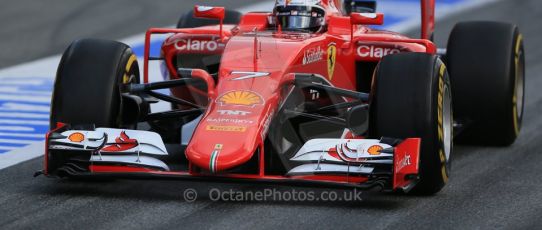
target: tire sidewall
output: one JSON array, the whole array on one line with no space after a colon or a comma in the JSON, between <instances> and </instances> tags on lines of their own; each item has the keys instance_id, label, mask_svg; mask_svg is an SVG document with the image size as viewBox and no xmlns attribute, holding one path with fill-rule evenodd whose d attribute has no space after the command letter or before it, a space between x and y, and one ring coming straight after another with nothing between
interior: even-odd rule
<instances>
[{"instance_id":1,"label":"tire sidewall","mask_svg":"<svg viewBox=\"0 0 542 230\"><path fill-rule=\"evenodd\" d=\"M440 59L436 59L435 63L434 76L436 76L434 83L433 89L437 89L433 98L433 105L436 105L435 110L432 114L436 114L436 124L431 124L436 127L436 135L432 135L433 142L432 146L426 146L427 149L423 149L423 155L432 157L431 162L423 162L423 157L421 164L427 164L422 166L422 169L436 165L440 168L432 171L431 173L436 172L435 177L440 177L439 179L435 179L435 181L441 181L443 187L447 183L451 169L451 158L453 150L453 104L451 92L451 85L446 66ZM451 122L447 128L446 128L444 123L446 119L444 117L448 115ZM445 109L446 105L445 100L449 100L449 114L446 114ZM450 138L449 142L449 147L445 147L445 138ZM448 98L445 93L450 93ZM423 176L428 177L427 172ZM435 164L432 162L439 162L439 164ZM439 159L434 159L436 157Z\"/></svg>"},{"instance_id":2,"label":"tire sidewall","mask_svg":"<svg viewBox=\"0 0 542 230\"><path fill-rule=\"evenodd\" d=\"M516 139L520 132L523 119L523 115L525 102L525 98L524 94L525 90L525 60L524 51L523 36L516 27L514 31L514 38L512 50L511 66L510 71L510 81L511 95L509 98L513 99L511 103L512 110L511 114L513 123L512 130L508 132L511 134L510 139ZM518 98L516 92L521 89L522 94L521 98ZM517 103L521 103L522 105L518 112ZM519 77L522 82L522 85L517 85Z\"/></svg>"},{"instance_id":3,"label":"tire sidewall","mask_svg":"<svg viewBox=\"0 0 542 230\"><path fill-rule=\"evenodd\" d=\"M430 96L432 100L431 105L431 114L426 117L427 126L427 130L423 131L421 144L419 168L420 180L410 193L422 195L431 195L441 190L447 183L450 177L453 147L453 126L448 128L449 134L445 133L445 126L444 121L445 91L448 90L450 97L447 98L452 106L451 86L449 77L446 66L439 58L435 58L433 68ZM451 141L448 154L446 154L444 139L447 134ZM453 109L450 105L450 118L453 125Z\"/></svg>"}]
</instances>

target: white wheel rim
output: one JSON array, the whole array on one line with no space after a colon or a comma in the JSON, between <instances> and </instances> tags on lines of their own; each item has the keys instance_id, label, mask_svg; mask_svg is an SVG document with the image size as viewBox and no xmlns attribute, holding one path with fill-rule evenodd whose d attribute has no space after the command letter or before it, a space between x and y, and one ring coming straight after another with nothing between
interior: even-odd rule
<instances>
[{"instance_id":1,"label":"white wheel rim","mask_svg":"<svg viewBox=\"0 0 542 230\"><path fill-rule=\"evenodd\" d=\"M516 106L517 120L521 119L523 110L524 84L524 72L523 67L524 69L523 63L520 59L518 64L516 67L516 90L515 88L516 94ZM518 53L518 58L522 58L522 51L520 51L519 55Z\"/></svg>"},{"instance_id":2,"label":"white wheel rim","mask_svg":"<svg viewBox=\"0 0 542 230\"><path fill-rule=\"evenodd\" d=\"M452 135L453 125L452 110L451 93L449 88L446 84L444 88L443 109L443 137L444 151L446 159L446 161L449 161L452 147Z\"/></svg>"}]
</instances>

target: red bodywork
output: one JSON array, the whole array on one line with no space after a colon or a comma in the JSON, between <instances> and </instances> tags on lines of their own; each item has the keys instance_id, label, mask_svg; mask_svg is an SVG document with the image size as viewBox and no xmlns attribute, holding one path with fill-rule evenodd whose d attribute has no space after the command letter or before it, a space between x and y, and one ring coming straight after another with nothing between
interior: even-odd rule
<instances>
[{"instance_id":1,"label":"red bodywork","mask_svg":"<svg viewBox=\"0 0 542 230\"><path fill-rule=\"evenodd\" d=\"M95 173L124 172L143 172L161 175L173 174L180 176L210 176L240 179L288 180L297 179L357 184L366 181L367 177L322 175L300 176L290 177L286 176L266 175L264 168L264 143L268 130L269 125L288 92L286 88L292 83L292 73L312 73L321 75L334 87L356 91L358 84L356 62L377 62L385 55L403 52L413 52L436 53L436 46L428 39L432 33L434 25L434 0L422 0L422 39L413 39L394 32L375 30L363 25L353 25L351 16L342 16L333 1L324 3L327 13L327 32L315 34L305 33L293 33L282 31L268 31L271 13L249 13L244 15L239 25L224 25L208 26L190 29L174 29L152 28L147 31L146 35L144 63L144 83L150 81L148 76L151 35L156 34L172 34L163 43L161 52L171 79L180 79L175 61L177 56L194 54L209 55L221 55L217 84L205 70L192 70L192 76L201 79L207 83L207 89L191 88L176 88L172 90L173 95L182 98L192 97L193 102L208 107L197 127L185 152L190 165L188 172L170 172L124 167L92 166L91 171ZM406 140L396 148L394 159L394 172L393 188L406 187L411 182L405 179L408 174L418 174L418 155L407 155L407 153L418 152L421 140L416 138ZM255 175L220 173L244 164L255 156L259 154L259 173ZM224 8L214 7L209 13L199 11L205 8L195 7L196 16L221 19L224 15ZM240 119L232 122L216 120L229 116ZM243 116L236 114L224 115L224 111L243 111Z\"/></svg>"}]
</instances>

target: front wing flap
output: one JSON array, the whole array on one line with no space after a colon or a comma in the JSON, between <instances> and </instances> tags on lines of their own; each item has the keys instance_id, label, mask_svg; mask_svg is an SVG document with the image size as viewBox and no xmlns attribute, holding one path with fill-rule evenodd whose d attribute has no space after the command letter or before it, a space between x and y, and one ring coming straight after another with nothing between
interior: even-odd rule
<instances>
[{"instance_id":1,"label":"front wing flap","mask_svg":"<svg viewBox=\"0 0 542 230\"><path fill-rule=\"evenodd\" d=\"M401 141L387 141L372 139L314 139L307 142L302 147L290 160L300 164L288 171L287 175L292 176L315 175L336 175L359 176L365 176L369 178L377 178L386 180L393 190L398 189L409 190L417 182L419 165L419 156L421 139L417 138L411 138Z\"/></svg>"},{"instance_id":2,"label":"front wing flap","mask_svg":"<svg viewBox=\"0 0 542 230\"><path fill-rule=\"evenodd\" d=\"M170 170L167 164L160 159L168 156L168 153L160 135L153 132L137 130L130 130L106 128L98 128L91 130L68 130L65 126L47 135L46 172L54 172L60 169L72 171L75 170L83 172L92 172L97 171L104 166L122 167L127 170L130 169L145 169L140 171L149 171L153 170L168 171Z\"/></svg>"}]
</instances>

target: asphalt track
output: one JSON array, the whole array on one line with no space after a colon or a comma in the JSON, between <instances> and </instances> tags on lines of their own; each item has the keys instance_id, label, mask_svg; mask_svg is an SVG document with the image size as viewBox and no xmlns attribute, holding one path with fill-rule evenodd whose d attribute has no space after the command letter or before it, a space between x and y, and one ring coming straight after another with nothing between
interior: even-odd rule
<instances>
[{"instance_id":1,"label":"asphalt track","mask_svg":"<svg viewBox=\"0 0 542 230\"><path fill-rule=\"evenodd\" d=\"M535 0L510 0L495 3L455 15L437 23L437 44L443 45L453 24L461 20L498 20L519 24L525 39L527 68L526 103L522 133L515 144L507 148L497 148L462 146L455 147L452 177L447 187L439 194L429 197L415 197L402 195L365 192L362 201L350 202L294 202L278 201L256 202L212 202L206 195L211 188L232 189L243 191L260 191L267 188L276 188L282 191L291 191L290 187L174 181L135 181L121 180L104 182L57 180L31 177L32 172L42 168L42 159L35 159L0 171L0 229L68 229L72 228L91 229L103 228L186 229L332 229L365 229L539 229L542 224L542 183L540 164L542 160L542 136L539 131L542 127L542 95L539 91L542 81L538 73L542 71L542 49L537 44L541 39L542 2ZM39 1L18 1L7 4L22 12L35 15L28 16L11 13L10 20L25 20L28 25L23 33L1 19L0 42L2 50L11 49L8 55L1 55L2 60L14 64L61 52L74 36L91 36L111 38L118 38L143 31L150 24L167 25L175 23L178 12L172 5L177 4L179 9L196 1L118 1L94 5L87 1L62 1L62 9L49 9ZM200 194L196 202L184 202L182 192L189 188L195 188ZM83 9L92 5L92 9L109 10L114 17L94 17ZM71 17L87 17L80 20L71 20L72 25L58 26L67 17L66 12L72 12ZM6 7L1 7L0 18L8 17ZM224 1L229 6L240 5L238 1ZM54 27L63 36L53 36L51 31ZM35 47L20 47L26 44L25 38ZM23 54L30 49L39 49L39 52ZM27 37L33 35L42 36L43 40ZM85 23L95 29L82 29ZM149 15L156 10L164 10L159 13ZM314 190L296 188L302 191ZM107 25L105 29L98 25Z\"/></svg>"}]
</instances>

